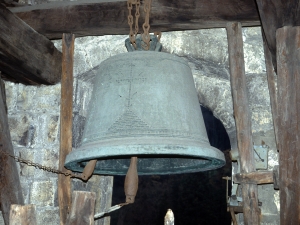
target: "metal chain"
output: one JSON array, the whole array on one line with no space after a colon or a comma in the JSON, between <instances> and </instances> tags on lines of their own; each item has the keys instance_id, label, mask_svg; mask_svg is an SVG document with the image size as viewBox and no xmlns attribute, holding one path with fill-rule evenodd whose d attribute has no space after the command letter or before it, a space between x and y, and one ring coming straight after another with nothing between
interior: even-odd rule
<instances>
[{"instance_id":1,"label":"metal chain","mask_svg":"<svg viewBox=\"0 0 300 225\"><path fill-rule=\"evenodd\" d=\"M135 37L138 33L139 29L138 19L139 21L140 12L139 7L140 9L140 0L136 0L136 6L135 19L136 17L135 22Z\"/></svg>"},{"instance_id":2,"label":"metal chain","mask_svg":"<svg viewBox=\"0 0 300 225\"><path fill-rule=\"evenodd\" d=\"M150 36L149 32L150 26L149 21L150 17L150 13L152 0L145 0L144 6L145 16L145 21L143 25L143 29L144 33L142 35L142 39L145 44L143 47L145 50L149 50L150 46Z\"/></svg>"},{"instance_id":3,"label":"metal chain","mask_svg":"<svg viewBox=\"0 0 300 225\"><path fill-rule=\"evenodd\" d=\"M138 22L140 14L139 10L140 6L140 0L129 0L127 1L128 15L128 22L130 29L129 38L130 36L130 41L136 50L137 47L136 44L136 36L138 32L139 29ZM133 7L134 4L136 8L135 15L135 32L133 32L133 17L131 12Z\"/></svg>"},{"instance_id":4,"label":"metal chain","mask_svg":"<svg viewBox=\"0 0 300 225\"><path fill-rule=\"evenodd\" d=\"M129 0L127 1L128 15L128 22L130 29L129 35L131 44L133 45L135 49L137 49L136 42L136 37L138 33L139 29L138 22L140 15L139 9L140 7L140 0ZM151 38L149 33L150 27L149 21L150 19L150 12L151 8L152 0L145 0L144 3L145 18L145 22L143 24L143 30L142 39L144 43L142 46L145 50L149 50ZM132 10L134 4L136 6L135 17L135 30L133 33L133 21ZM160 41L161 36L161 32L154 32L154 35L157 36L158 41Z\"/></svg>"},{"instance_id":5,"label":"metal chain","mask_svg":"<svg viewBox=\"0 0 300 225\"><path fill-rule=\"evenodd\" d=\"M64 172L51 167L44 166L40 164L32 162L32 161L24 159L21 158L10 154L2 150L3 151L0 151L2 154L8 156L8 157L12 157L15 161L26 164L29 166L34 166L36 168L47 171L48 172L59 174L61 174L65 176L70 176L71 178L75 178L82 179L81 175L78 175L71 172Z\"/></svg>"}]
</instances>

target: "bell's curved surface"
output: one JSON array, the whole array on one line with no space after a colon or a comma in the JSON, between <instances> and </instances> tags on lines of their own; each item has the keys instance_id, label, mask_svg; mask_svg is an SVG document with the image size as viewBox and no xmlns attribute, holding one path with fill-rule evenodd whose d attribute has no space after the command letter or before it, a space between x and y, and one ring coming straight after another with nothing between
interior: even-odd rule
<instances>
[{"instance_id":1,"label":"bell's curved surface","mask_svg":"<svg viewBox=\"0 0 300 225\"><path fill-rule=\"evenodd\" d=\"M138 171L139 175L188 173L215 169L224 165L225 161L223 153L217 149L210 146L207 135L190 68L185 61L174 55L160 52L146 51L137 51L118 55L110 58L100 64L94 83L94 87L82 141L81 147L73 151L67 156L65 166L71 170L81 172L88 161L92 159L98 159L94 174L125 175L129 165L131 156L138 156Z\"/></svg>"}]
</instances>

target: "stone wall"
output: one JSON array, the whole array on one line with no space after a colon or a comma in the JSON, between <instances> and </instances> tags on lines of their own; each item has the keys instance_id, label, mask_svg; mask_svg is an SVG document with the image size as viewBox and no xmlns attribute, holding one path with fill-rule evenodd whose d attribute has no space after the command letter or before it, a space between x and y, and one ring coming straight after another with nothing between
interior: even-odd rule
<instances>
[{"instance_id":1,"label":"stone wall","mask_svg":"<svg viewBox=\"0 0 300 225\"><path fill-rule=\"evenodd\" d=\"M161 41L163 45L163 51L178 55L186 59L192 70L200 103L212 111L217 118L222 122L230 137L233 152L236 152L235 124L233 114L229 76L226 29L207 29L205 30L163 33ZM60 106L60 84L52 86L27 86L6 82L6 86L9 121L12 139L16 155L52 167L58 167ZM260 28L243 28L246 76L252 114L252 126L255 145L260 146L265 145L268 149L268 170L278 163L277 153L275 145L266 76L265 66ZM115 54L126 52L124 45L125 36L103 36L101 37L94 37L76 38L75 45L73 115L73 148L78 147L81 138L88 105L91 95L91 91L96 68L104 60ZM22 164L19 168L21 183L26 204L36 204L38 213L38 224L59 225L59 216L57 196L57 175L42 171ZM259 199L262 203L262 224L279 224L279 197L278 192L274 191L272 185L260 185L259 190ZM107 193L113 192L110 186L112 182L111 176L105 179L94 175L91 182L85 183L74 181L74 189L97 191L98 199L97 211L100 207L99 199ZM56 48L61 49L61 41L55 41ZM109 219L97 223L102 224L109 224ZM100 188L106 182L107 189Z\"/></svg>"}]
</instances>

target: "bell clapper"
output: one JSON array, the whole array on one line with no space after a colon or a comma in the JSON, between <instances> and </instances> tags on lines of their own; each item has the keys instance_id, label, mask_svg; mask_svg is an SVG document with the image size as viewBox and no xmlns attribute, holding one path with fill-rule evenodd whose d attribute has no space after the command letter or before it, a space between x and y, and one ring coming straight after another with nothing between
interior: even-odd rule
<instances>
[{"instance_id":1,"label":"bell clapper","mask_svg":"<svg viewBox=\"0 0 300 225\"><path fill-rule=\"evenodd\" d=\"M137 163L137 157L131 157L131 161L125 179L124 185L124 189L126 197L126 203L134 203L136 194L138 189L138 182Z\"/></svg>"},{"instance_id":2,"label":"bell clapper","mask_svg":"<svg viewBox=\"0 0 300 225\"><path fill-rule=\"evenodd\" d=\"M126 199L125 203L123 203L110 207L107 211L96 214L95 213L94 219L98 219L103 217L111 212L119 209L123 206L133 203L134 203L136 194L138 189L138 182L137 163L137 157L131 157L130 165L127 172L125 179L124 185L124 189L126 197ZM89 163L92 161L98 161L96 160L91 160ZM88 166L87 164L86 168Z\"/></svg>"},{"instance_id":3,"label":"bell clapper","mask_svg":"<svg viewBox=\"0 0 300 225\"><path fill-rule=\"evenodd\" d=\"M87 181L92 175L94 171L97 161L97 159L93 160L90 160L84 168L82 175L81 173L81 178L83 181Z\"/></svg>"}]
</instances>

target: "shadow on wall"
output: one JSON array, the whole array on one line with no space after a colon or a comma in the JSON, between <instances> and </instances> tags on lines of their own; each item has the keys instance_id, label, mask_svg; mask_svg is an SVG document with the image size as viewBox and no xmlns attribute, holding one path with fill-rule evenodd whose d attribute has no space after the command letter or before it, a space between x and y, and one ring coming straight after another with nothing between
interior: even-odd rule
<instances>
[{"instance_id":1,"label":"shadow on wall","mask_svg":"<svg viewBox=\"0 0 300 225\"><path fill-rule=\"evenodd\" d=\"M226 165L220 169L197 173L173 175L163 175L139 176L139 187L135 202L134 204L126 206L111 214L111 225L163 225L164 217L169 207L174 212L175 220L175 225L231 225L231 220L230 215L227 211L226 198L226 182L221 178L224 176L231 176L231 161L229 155L230 144L228 136L221 122L213 116L212 112L205 108L201 107L206 128L210 144L224 152L226 159ZM115 176L114 181L112 206L125 201L125 197L123 188L125 176Z\"/></svg>"}]
</instances>

